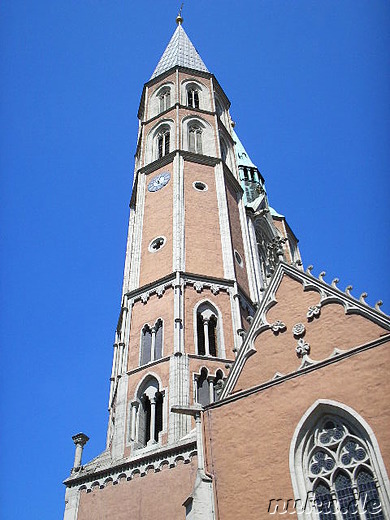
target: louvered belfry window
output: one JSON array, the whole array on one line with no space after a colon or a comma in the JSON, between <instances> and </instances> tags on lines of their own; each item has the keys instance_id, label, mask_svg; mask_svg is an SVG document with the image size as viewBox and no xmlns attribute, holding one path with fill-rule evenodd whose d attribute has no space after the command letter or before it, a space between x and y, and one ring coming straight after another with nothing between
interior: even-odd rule
<instances>
[{"instance_id":1,"label":"louvered belfry window","mask_svg":"<svg viewBox=\"0 0 390 520\"><path fill-rule=\"evenodd\" d=\"M192 108L199 108L199 94L198 90L194 88L190 88L187 92L187 105Z\"/></svg>"},{"instance_id":2,"label":"louvered belfry window","mask_svg":"<svg viewBox=\"0 0 390 520\"><path fill-rule=\"evenodd\" d=\"M162 112L170 108L170 90L168 87L161 92L159 96L160 108L160 112Z\"/></svg>"},{"instance_id":3,"label":"louvered belfry window","mask_svg":"<svg viewBox=\"0 0 390 520\"><path fill-rule=\"evenodd\" d=\"M169 130L164 130L159 133L157 137L158 151L158 158L161 158L169 153L170 149L170 134Z\"/></svg>"},{"instance_id":4,"label":"louvered belfry window","mask_svg":"<svg viewBox=\"0 0 390 520\"><path fill-rule=\"evenodd\" d=\"M201 154L202 152L202 132L201 128L197 125L191 125L189 128L189 133L188 137L189 141L189 151Z\"/></svg>"}]
</instances>

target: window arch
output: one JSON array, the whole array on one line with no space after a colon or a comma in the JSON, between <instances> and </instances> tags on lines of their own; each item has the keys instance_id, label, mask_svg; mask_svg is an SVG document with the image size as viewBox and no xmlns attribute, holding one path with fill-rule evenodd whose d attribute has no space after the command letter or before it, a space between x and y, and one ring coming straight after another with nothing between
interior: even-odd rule
<instances>
[{"instance_id":1,"label":"window arch","mask_svg":"<svg viewBox=\"0 0 390 520\"><path fill-rule=\"evenodd\" d=\"M150 324L145 324L141 332L140 364L141 366L153 361L160 359L162 357L163 347L163 321L160 317L153 326L148 325Z\"/></svg>"},{"instance_id":2,"label":"window arch","mask_svg":"<svg viewBox=\"0 0 390 520\"><path fill-rule=\"evenodd\" d=\"M188 141L189 151L201 154L202 152L202 129L200 125L196 123L192 123L188 125Z\"/></svg>"},{"instance_id":3,"label":"window arch","mask_svg":"<svg viewBox=\"0 0 390 520\"><path fill-rule=\"evenodd\" d=\"M375 437L371 429L361 420L357 419L357 414L344 406L319 404L298 426L290 449L290 467L296 499L299 504L297 508L298 518L328 520L385 520L389 511L389 492L387 488L387 476ZM310 500L304 501L312 495L314 508L307 507Z\"/></svg>"},{"instance_id":4,"label":"window arch","mask_svg":"<svg viewBox=\"0 0 390 520\"><path fill-rule=\"evenodd\" d=\"M183 148L194 153L198 153L212 157L216 157L215 131L208 121L200 117L196 117L193 115L187 115L182 119L181 131Z\"/></svg>"},{"instance_id":5,"label":"window arch","mask_svg":"<svg viewBox=\"0 0 390 520\"><path fill-rule=\"evenodd\" d=\"M193 108L199 108L199 93L200 89L197 86L193 85L189 85L187 88L187 106Z\"/></svg>"},{"instance_id":6,"label":"window arch","mask_svg":"<svg viewBox=\"0 0 390 520\"><path fill-rule=\"evenodd\" d=\"M195 392L195 401L203 406L205 406L218 400L219 400L220 395L222 388L224 377L222 370L217 370L215 376L210 375L207 368L203 367L199 374L195 374L194 378Z\"/></svg>"},{"instance_id":7,"label":"window arch","mask_svg":"<svg viewBox=\"0 0 390 520\"><path fill-rule=\"evenodd\" d=\"M208 378L208 372L206 368L202 368L201 372L197 380L197 399L196 399L198 403L204 406L210 404L210 392Z\"/></svg>"},{"instance_id":8,"label":"window arch","mask_svg":"<svg viewBox=\"0 0 390 520\"><path fill-rule=\"evenodd\" d=\"M170 108L171 104L171 90L169 87L165 87L158 93L159 105L159 111L160 113Z\"/></svg>"},{"instance_id":9,"label":"window arch","mask_svg":"<svg viewBox=\"0 0 390 520\"><path fill-rule=\"evenodd\" d=\"M215 306L208 302L203 302L196 308L195 323L195 336L196 350L198 355L216 357L223 357L224 348L223 347L221 319L220 315Z\"/></svg>"},{"instance_id":10,"label":"window arch","mask_svg":"<svg viewBox=\"0 0 390 520\"><path fill-rule=\"evenodd\" d=\"M157 134L156 139L156 147L157 157L155 158L159 159L163 157L168 154L169 154L170 150L170 131L169 127L162 127Z\"/></svg>"},{"instance_id":11,"label":"window arch","mask_svg":"<svg viewBox=\"0 0 390 520\"><path fill-rule=\"evenodd\" d=\"M135 447L141 448L155 444L160 441L160 433L163 429L163 410L164 392L161 391L159 383L156 377L148 375L141 384L137 392L136 399L132 402L131 421L131 438L135 443Z\"/></svg>"},{"instance_id":12,"label":"window arch","mask_svg":"<svg viewBox=\"0 0 390 520\"><path fill-rule=\"evenodd\" d=\"M152 334L150 326L146 324L143 328L141 334L141 346L140 365L144 365L150 362L151 358L151 350L152 338Z\"/></svg>"},{"instance_id":13,"label":"window arch","mask_svg":"<svg viewBox=\"0 0 390 520\"><path fill-rule=\"evenodd\" d=\"M154 91L150 92L150 96L147 103L148 109L148 118L150 119L167 110L172 107L175 97L175 85L172 81L167 81L162 84L158 85Z\"/></svg>"},{"instance_id":14,"label":"window arch","mask_svg":"<svg viewBox=\"0 0 390 520\"><path fill-rule=\"evenodd\" d=\"M189 78L182 81L180 89L181 91L181 103L186 106L192 109L201 109L211 111L211 102L210 91L209 86L205 84L197 78Z\"/></svg>"},{"instance_id":15,"label":"window arch","mask_svg":"<svg viewBox=\"0 0 390 520\"><path fill-rule=\"evenodd\" d=\"M221 157L224 162L226 162L228 154L228 148L224 140L221 139L220 145L221 153Z\"/></svg>"},{"instance_id":16,"label":"window arch","mask_svg":"<svg viewBox=\"0 0 390 520\"><path fill-rule=\"evenodd\" d=\"M223 113L224 113L224 109L223 109L222 105L218 99L216 97L215 102L216 112L219 117L221 118Z\"/></svg>"},{"instance_id":17,"label":"window arch","mask_svg":"<svg viewBox=\"0 0 390 520\"><path fill-rule=\"evenodd\" d=\"M148 133L146 138L145 157L145 163L147 164L159 159L172 151L173 144L175 143L175 129L173 121L170 119L165 119L158 122Z\"/></svg>"}]
</instances>

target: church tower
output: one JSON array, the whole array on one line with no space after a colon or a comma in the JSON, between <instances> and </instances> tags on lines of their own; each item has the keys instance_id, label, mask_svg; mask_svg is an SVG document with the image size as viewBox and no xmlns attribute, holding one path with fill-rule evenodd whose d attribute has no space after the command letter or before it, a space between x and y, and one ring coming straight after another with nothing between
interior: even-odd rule
<instances>
[{"instance_id":1,"label":"church tower","mask_svg":"<svg viewBox=\"0 0 390 520\"><path fill-rule=\"evenodd\" d=\"M263 178L236 135L229 112L230 102L214 75L209 71L185 32L179 14L176 29L149 81L144 86L138 112L139 122L120 315L116 328L109 398L109 419L106 450L86 465L81 465L82 447L88 439L82 434L73 437L77 448L74 468L65 483L67 487L65 520L90 518L80 494L125 480L129 486L128 498L133 493L130 480L154 470L155 489L164 488L164 480L155 476L165 467L174 468L178 461L185 461L190 469L183 478L190 493L194 480L194 460L199 457L194 416L191 412L218 400L225 380L238 353L269 280L281 260L297 265L301 263L296 239L283 217L269 206ZM138 518L150 518L151 511Z\"/></svg>"}]
</instances>

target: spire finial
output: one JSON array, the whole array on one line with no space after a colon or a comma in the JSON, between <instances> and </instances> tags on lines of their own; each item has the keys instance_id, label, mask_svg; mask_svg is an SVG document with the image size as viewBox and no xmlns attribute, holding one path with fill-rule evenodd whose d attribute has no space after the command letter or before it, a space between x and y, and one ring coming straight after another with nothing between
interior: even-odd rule
<instances>
[{"instance_id":1,"label":"spire finial","mask_svg":"<svg viewBox=\"0 0 390 520\"><path fill-rule=\"evenodd\" d=\"M183 21L183 19L181 15L184 3L184 1L181 5L179 12L176 18L176 23L179 25L181 25Z\"/></svg>"}]
</instances>

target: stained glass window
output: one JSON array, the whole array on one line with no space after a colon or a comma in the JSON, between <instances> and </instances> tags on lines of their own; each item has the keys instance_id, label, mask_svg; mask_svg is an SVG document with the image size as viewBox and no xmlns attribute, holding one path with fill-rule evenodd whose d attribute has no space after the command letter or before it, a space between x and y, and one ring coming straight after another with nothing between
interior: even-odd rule
<instances>
[{"instance_id":1,"label":"stained glass window","mask_svg":"<svg viewBox=\"0 0 390 520\"><path fill-rule=\"evenodd\" d=\"M336 416L323 418L315 427L307 439L306 446L306 480L309 492L314 492L314 505L319 519L338 520L381 520L385 519L378 486L376 481L374 469L370 456L369 445L350 424Z\"/></svg>"}]
</instances>

